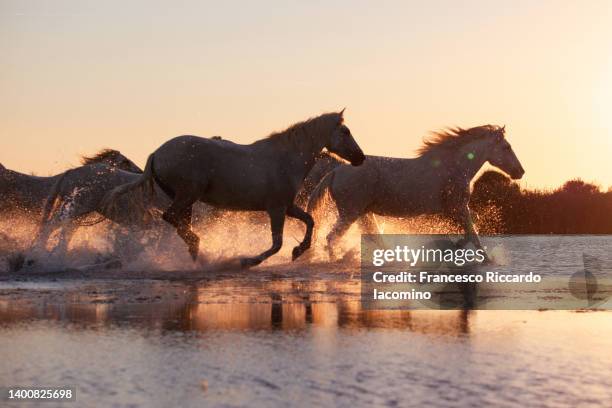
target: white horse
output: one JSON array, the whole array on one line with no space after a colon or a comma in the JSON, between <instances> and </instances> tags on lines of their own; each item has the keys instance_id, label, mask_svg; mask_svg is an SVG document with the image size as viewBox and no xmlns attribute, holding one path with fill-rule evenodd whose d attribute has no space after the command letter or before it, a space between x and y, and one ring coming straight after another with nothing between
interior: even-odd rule
<instances>
[{"instance_id":1,"label":"white horse","mask_svg":"<svg viewBox=\"0 0 612 408\"><path fill-rule=\"evenodd\" d=\"M184 240L194 261L198 258L199 238L191 229L192 207L195 202L200 201L222 209L254 211L266 211L270 217L273 243L271 248L255 257L243 258L240 265L247 267L257 265L281 249L285 215L300 220L307 226L304 239L293 251L293 260L310 247L314 220L293 202L306 176L314 165L317 155L325 148L349 161L354 165L360 165L366 158L348 129L343 123L343 111L325 114L296 124L283 131L247 145L240 145L227 140L215 140L194 136L179 136L168 141L149 156L143 175L139 179L111 191L106 200L108 206L112 207L123 194L146 185L158 185L173 201L163 214L163 219L175 227L179 236Z\"/></svg>"},{"instance_id":2,"label":"white horse","mask_svg":"<svg viewBox=\"0 0 612 408\"><path fill-rule=\"evenodd\" d=\"M62 173L52 176L44 177L34 176L17 172L6 168L0 164L0 215L7 217L14 215L25 215L38 219L42 212L46 199L54 184L66 173ZM117 150L104 149L92 156L82 156L81 161L83 165L102 163L130 172L141 173L141 169Z\"/></svg>"},{"instance_id":3,"label":"white horse","mask_svg":"<svg viewBox=\"0 0 612 408\"><path fill-rule=\"evenodd\" d=\"M129 196L122 197L117 204L123 207L123 211L106 212L102 203L106 194L114 188L139 178L143 172L137 173L123 170L104 163L93 163L67 170L56 182L50 190L42 212L42 216L38 231L31 245L30 251L34 253L44 252L51 235L58 229L60 230L58 244L52 249L52 254L65 256L72 238L80 226L92 226L107 220L113 221L116 226L125 227L134 236L147 230L166 226L160 219L156 220L153 214L156 210L169 205L170 199L160 190L154 195L154 199L143 204L142 208L137 209L129 207Z\"/></svg>"},{"instance_id":4,"label":"white horse","mask_svg":"<svg viewBox=\"0 0 612 408\"><path fill-rule=\"evenodd\" d=\"M340 165L326 175L317 186L309 199L308 212L312 214L328 192L334 200L339 214L337 221L327 237L327 248L332 258L335 243L359 217L369 233L378 233L374 215L405 217L427 214L441 214L462 225L465 232L465 239L480 249L481 245L469 210L470 182L486 161L507 173L514 179L520 179L525 172L505 136L505 127L486 125L467 129L457 128L435 133L419 151L419 156L412 159L368 156L363 166L357 167Z\"/></svg>"}]
</instances>

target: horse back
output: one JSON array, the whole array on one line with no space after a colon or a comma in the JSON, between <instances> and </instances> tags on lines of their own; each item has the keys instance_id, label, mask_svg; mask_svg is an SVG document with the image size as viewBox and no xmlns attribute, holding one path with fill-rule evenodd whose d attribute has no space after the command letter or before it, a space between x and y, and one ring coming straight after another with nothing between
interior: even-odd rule
<instances>
[{"instance_id":1,"label":"horse back","mask_svg":"<svg viewBox=\"0 0 612 408\"><path fill-rule=\"evenodd\" d=\"M38 217L42 209L45 199L54 183L61 175L47 177L33 176L6 169L0 175L0 212L5 214L14 212L17 213L23 213Z\"/></svg>"},{"instance_id":2,"label":"horse back","mask_svg":"<svg viewBox=\"0 0 612 408\"><path fill-rule=\"evenodd\" d=\"M370 212L381 215L396 216L411 216L423 214L431 214L441 212L445 204L441 195L441 176L436 173L436 169L428 165L418 158L411 159L376 156L367 156L365 162L359 167L344 165L337 169L332 190L332 196L339 206L344 205L347 209L362 213Z\"/></svg>"},{"instance_id":3,"label":"horse back","mask_svg":"<svg viewBox=\"0 0 612 408\"><path fill-rule=\"evenodd\" d=\"M258 149L252 145L243 145L224 140L217 140L193 136L180 136L168 141L155 151L153 171L158 184L166 186L178 195L187 195L218 207L232 209L261 210L266 209L269 200L276 201L281 197L285 200L292 201L295 191L291 194L292 187L283 176L282 160L275 152Z\"/></svg>"}]
</instances>

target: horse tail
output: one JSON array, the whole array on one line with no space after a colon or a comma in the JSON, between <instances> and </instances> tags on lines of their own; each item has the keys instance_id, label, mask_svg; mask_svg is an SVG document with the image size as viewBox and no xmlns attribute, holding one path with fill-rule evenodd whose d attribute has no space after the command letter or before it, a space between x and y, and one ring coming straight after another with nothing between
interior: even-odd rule
<instances>
[{"instance_id":1,"label":"horse tail","mask_svg":"<svg viewBox=\"0 0 612 408\"><path fill-rule=\"evenodd\" d=\"M57 180L53 184L48 194L43 206L38 228L30 246L34 247L42 235L47 225L51 220L54 213L61 203L58 202L62 184L66 176L71 170L67 170L59 176Z\"/></svg>"},{"instance_id":2,"label":"horse tail","mask_svg":"<svg viewBox=\"0 0 612 408\"><path fill-rule=\"evenodd\" d=\"M308 201L307 208L307 212L312 215L316 220L317 214L322 206L327 200L327 197L330 195L335 173L336 172L332 170L324 176L314 189L311 194Z\"/></svg>"},{"instance_id":3,"label":"horse tail","mask_svg":"<svg viewBox=\"0 0 612 408\"><path fill-rule=\"evenodd\" d=\"M153 164L154 154L150 154L148 158L143 172L138 178L133 181L114 188L105 194L102 200L102 207L106 213L111 213L111 214L117 210L116 206L119 199L128 192L140 190L143 194L135 194L131 195L128 201L128 206L127 211L135 210L139 212L145 210L145 194L154 195L154 177ZM148 192L146 191L148 186Z\"/></svg>"},{"instance_id":4,"label":"horse tail","mask_svg":"<svg viewBox=\"0 0 612 408\"><path fill-rule=\"evenodd\" d=\"M51 188L48 194L45 202L43 208L41 216L41 226L48 222L51 218L54 211L57 207L58 202L58 198L61 188L62 183L67 175L71 170L68 170L63 173L60 176L54 183Z\"/></svg>"}]
</instances>

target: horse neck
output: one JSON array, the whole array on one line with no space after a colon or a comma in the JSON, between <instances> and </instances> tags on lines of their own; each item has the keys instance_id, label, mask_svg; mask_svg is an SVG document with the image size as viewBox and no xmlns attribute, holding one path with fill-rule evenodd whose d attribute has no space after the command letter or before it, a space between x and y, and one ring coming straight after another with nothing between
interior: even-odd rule
<instances>
[{"instance_id":1,"label":"horse neck","mask_svg":"<svg viewBox=\"0 0 612 408\"><path fill-rule=\"evenodd\" d=\"M120 168L117 164L117 161L113 159L107 158L103 158L105 159L100 159L86 164L88 164L97 165L95 164L100 164L107 165L111 167Z\"/></svg>"},{"instance_id":2,"label":"horse neck","mask_svg":"<svg viewBox=\"0 0 612 408\"><path fill-rule=\"evenodd\" d=\"M319 154L328 143L328 135L331 135L333 129L326 130L324 126L320 126L305 134L295 136L283 135L261 140L254 144L268 151L273 151L284 158L291 166L295 171L295 177L301 182L313 167ZM291 137L295 138L292 140L288 139Z\"/></svg>"},{"instance_id":3,"label":"horse neck","mask_svg":"<svg viewBox=\"0 0 612 408\"><path fill-rule=\"evenodd\" d=\"M445 153L449 156L441 162L448 163L447 170L453 180L460 180L468 185L482 167L486 161L485 156L486 149L483 146L476 143L472 143L469 145L463 147L456 151L448 152ZM468 157L468 153L472 153L473 155L471 159Z\"/></svg>"}]
</instances>

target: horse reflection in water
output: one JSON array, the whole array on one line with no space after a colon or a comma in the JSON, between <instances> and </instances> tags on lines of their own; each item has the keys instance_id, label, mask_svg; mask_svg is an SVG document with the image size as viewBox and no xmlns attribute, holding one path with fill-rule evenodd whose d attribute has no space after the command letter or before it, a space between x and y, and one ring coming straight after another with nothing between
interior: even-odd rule
<instances>
[{"instance_id":1,"label":"horse reflection in water","mask_svg":"<svg viewBox=\"0 0 612 408\"><path fill-rule=\"evenodd\" d=\"M26 319L40 319L62 321L84 326L127 324L131 327L177 331L242 330L305 330L312 328L345 329L392 328L403 329L425 334L461 336L469 334L470 310L441 311L429 310L365 310L361 307L359 283L355 280L332 281L320 280L297 282L282 279L256 283L235 279L222 279L203 284L152 283L150 298L169 295L170 301L141 303L131 300L127 303L111 302L113 296L104 295L105 289L97 286L91 291L77 289L76 298L67 296L76 303L44 302L37 306L21 300L0 302L0 324L20 323Z\"/></svg>"},{"instance_id":2,"label":"horse reflection in water","mask_svg":"<svg viewBox=\"0 0 612 408\"><path fill-rule=\"evenodd\" d=\"M324 177L311 194L308 205L308 212L312 215L323 202L326 196L331 196L338 210L338 218L327 238L327 249L331 258L335 257L334 249L338 241L355 221L360 220L366 233L379 233L375 215L398 217L409 217L423 215L443 215L463 228L466 241L478 248L482 248L469 208L471 180L486 162L507 173L514 179L520 179L525 172L505 136L505 127L486 125L466 129L458 128L436 133L420 150L417 158L400 158L369 156L362 166L353 168L345 165L338 165Z\"/></svg>"}]
</instances>

